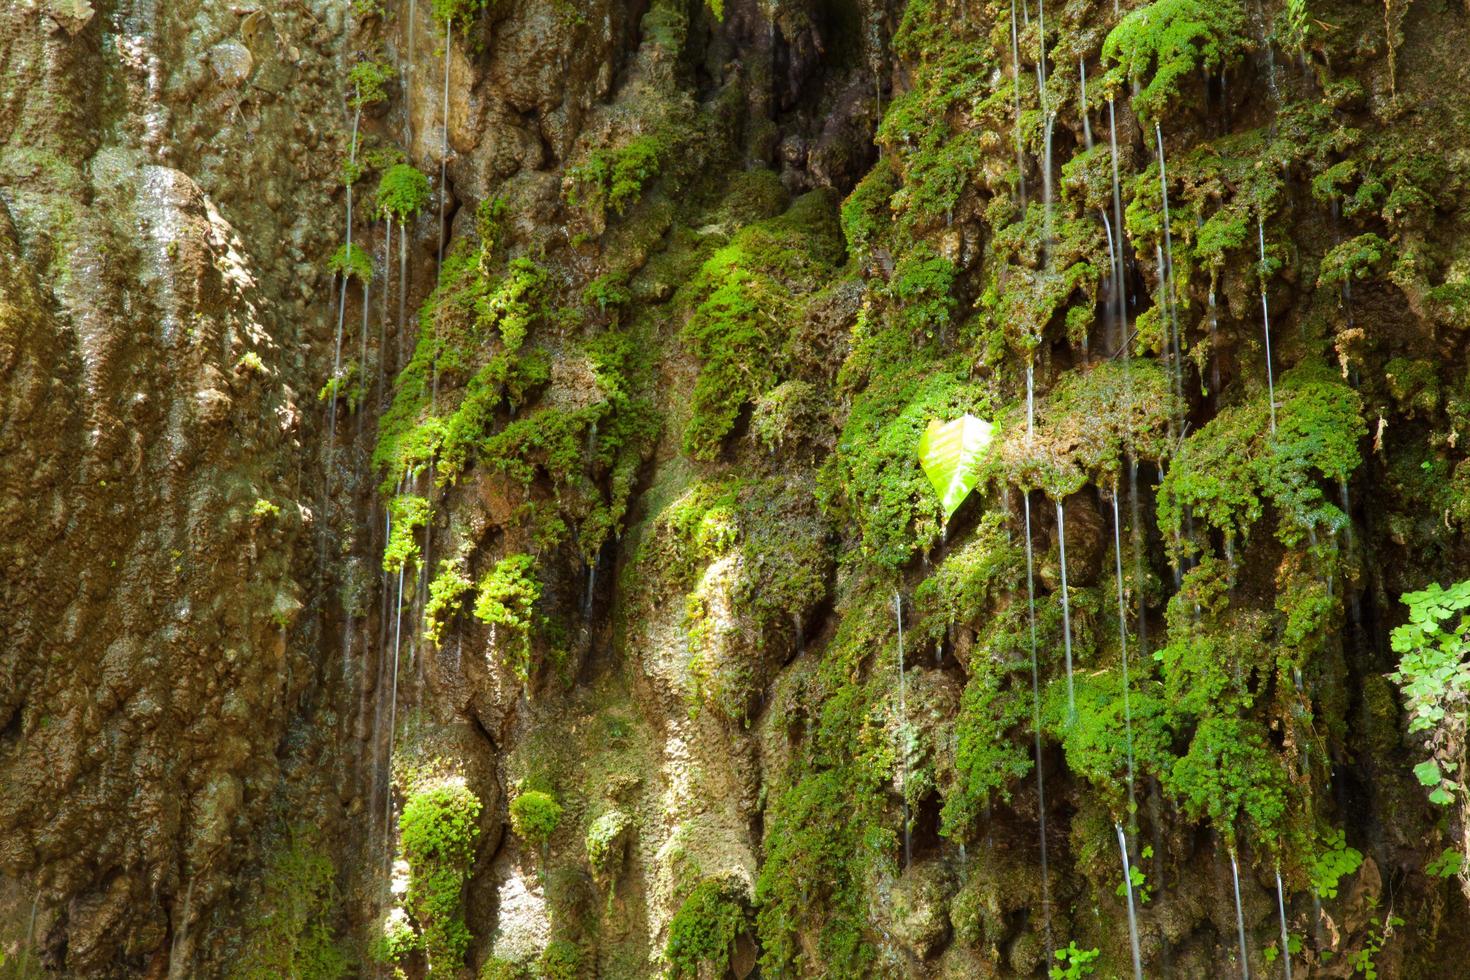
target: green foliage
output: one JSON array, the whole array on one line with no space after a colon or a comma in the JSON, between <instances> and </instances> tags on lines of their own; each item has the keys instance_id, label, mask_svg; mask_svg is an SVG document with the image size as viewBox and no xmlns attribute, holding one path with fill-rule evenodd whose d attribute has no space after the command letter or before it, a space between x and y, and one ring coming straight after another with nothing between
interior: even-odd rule
<instances>
[{"instance_id":1,"label":"green foliage","mask_svg":"<svg viewBox=\"0 0 1470 980\"><path fill-rule=\"evenodd\" d=\"M1318 277L1318 286L1326 286L1367 279L1380 269L1389 251L1389 244L1377 234L1366 233L1342 242L1329 251L1322 261Z\"/></svg>"},{"instance_id":2,"label":"green foliage","mask_svg":"<svg viewBox=\"0 0 1470 980\"><path fill-rule=\"evenodd\" d=\"M266 376L270 373L258 353L254 351L246 351L238 360L236 366L237 370L261 376Z\"/></svg>"},{"instance_id":3,"label":"green foliage","mask_svg":"<svg viewBox=\"0 0 1470 980\"><path fill-rule=\"evenodd\" d=\"M1414 768L1417 779L1430 790L1431 801L1448 806L1464 793L1459 771L1443 772L1439 760L1463 759L1467 695L1470 691L1470 602L1470 579L1445 588L1433 583L1421 591L1404 594L1400 599L1408 607L1409 621L1393 630L1391 640L1392 649L1401 656L1397 670L1389 676L1402 689L1409 718L1408 732L1419 735L1435 755Z\"/></svg>"},{"instance_id":4,"label":"green foliage","mask_svg":"<svg viewBox=\"0 0 1470 980\"><path fill-rule=\"evenodd\" d=\"M1183 443L1159 490L1159 524L1171 540L1180 541L1185 513L1235 539L1243 538L1262 515L1262 497L1275 504L1280 518L1276 534L1286 544L1295 545L1317 526L1335 530L1345 518L1338 508L1326 500L1320 481L1346 481L1360 462L1358 443L1366 431L1359 396L1342 379L1324 368L1305 364L1284 374L1278 382L1277 431L1271 434L1264 399L1225 409Z\"/></svg>"},{"instance_id":5,"label":"green foliage","mask_svg":"<svg viewBox=\"0 0 1470 980\"><path fill-rule=\"evenodd\" d=\"M347 81L352 90L349 103L352 107L359 109L386 101L388 96L387 87L396 76L396 70L389 64L365 59L355 64L348 74Z\"/></svg>"},{"instance_id":6,"label":"green foliage","mask_svg":"<svg viewBox=\"0 0 1470 980\"><path fill-rule=\"evenodd\" d=\"M516 796L509 805L509 814L514 832L525 841L538 849L545 849L561 821L563 810L560 804L548 793L537 790L528 790Z\"/></svg>"},{"instance_id":7,"label":"green foliage","mask_svg":"<svg viewBox=\"0 0 1470 980\"><path fill-rule=\"evenodd\" d=\"M576 945L565 939L557 939L551 941L537 959L537 980L577 980L581 975L582 954Z\"/></svg>"},{"instance_id":8,"label":"green foliage","mask_svg":"<svg viewBox=\"0 0 1470 980\"><path fill-rule=\"evenodd\" d=\"M253 505L251 509L251 516L261 521L266 518L271 518L279 516L281 509L277 504L270 500L265 498L258 498Z\"/></svg>"},{"instance_id":9,"label":"green foliage","mask_svg":"<svg viewBox=\"0 0 1470 980\"><path fill-rule=\"evenodd\" d=\"M973 489L979 477L979 463L982 455L990 445L993 428L990 423L969 415L947 422L931 419L920 439L918 450L919 461L939 497L946 521L950 518Z\"/></svg>"},{"instance_id":10,"label":"green foliage","mask_svg":"<svg viewBox=\"0 0 1470 980\"><path fill-rule=\"evenodd\" d=\"M268 852L261 898L245 925L245 944L243 954L227 974L234 980L271 980L286 976L309 980L336 980L349 974L349 962L336 941L334 925L339 898L336 888L336 871L314 828L304 825L291 828Z\"/></svg>"},{"instance_id":11,"label":"green foliage","mask_svg":"<svg viewBox=\"0 0 1470 980\"><path fill-rule=\"evenodd\" d=\"M1239 0L1159 0L1131 12L1108 34L1103 47L1103 60L1115 62L1121 75L1143 86L1133 100L1134 109L1151 120L1164 117L1170 102L1178 98L1182 81L1200 71L1220 72L1241 56L1247 47L1249 35L1245 14Z\"/></svg>"},{"instance_id":12,"label":"green foliage","mask_svg":"<svg viewBox=\"0 0 1470 980\"><path fill-rule=\"evenodd\" d=\"M394 219L401 224L421 211L429 202L430 194L428 176L407 163L398 163L388 168L381 177L376 193L376 208L380 216Z\"/></svg>"},{"instance_id":13,"label":"green foliage","mask_svg":"<svg viewBox=\"0 0 1470 980\"><path fill-rule=\"evenodd\" d=\"M425 638L431 643L437 645L441 642L443 631L449 620L463 608L465 595L473 588L472 582L464 572L458 560L442 559L439 574L430 582L428 600L424 608L424 622Z\"/></svg>"},{"instance_id":14,"label":"green foliage","mask_svg":"<svg viewBox=\"0 0 1470 980\"><path fill-rule=\"evenodd\" d=\"M382 564L383 570L390 573L397 573L410 564L417 564L420 551L415 532L426 525L430 516L430 505L427 498L411 494L400 494L389 501L388 509L391 522L391 530L384 552Z\"/></svg>"},{"instance_id":15,"label":"green foliage","mask_svg":"<svg viewBox=\"0 0 1470 980\"><path fill-rule=\"evenodd\" d=\"M586 834L585 843L589 863L597 877L604 880L610 879L616 872L623 858L627 830L631 825L631 818L625 811L611 807L592 822Z\"/></svg>"},{"instance_id":16,"label":"green foliage","mask_svg":"<svg viewBox=\"0 0 1470 980\"><path fill-rule=\"evenodd\" d=\"M1337 897L1340 879L1356 872L1364 859L1360 851L1346 845L1344 831L1336 828L1319 837L1319 848L1313 856L1309 869L1313 890L1319 898L1332 899Z\"/></svg>"},{"instance_id":17,"label":"green foliage","mask_svg":"<svg viewBox=\"0 0 1470 980\"><path fill-rule=\"evenodd\" d=\"M724 976L728 970L731 951L737 936L748 928L747 914L738 896L730 892L724 883L712 879L701 882L686 897L670 923L664 957L668 965L666 976L673 980L698 980L703 966L714 976Z\"/></svg>"},{"instance_id":18,"label":"green foliage","mask_svg":"<svg viewBox=\"0 0 1470 980\"><path fill-rule=\"evenodd\" d=\"M420 930L420 942L428 960L430 978L457 977L470 945L471 935L465 920L464 889L472 871L479 834L480 799L461 781L453 780L421 786L409 794L399 818L400 846L410 869L406 906Z\"/></svg>"},{"instance_id":19,"label":"green foliage","mask_svg":"<svg viewBox=\"0 0 1470 980\"><path fill-rule=\"evenodd\" d=\"M829 278L842 251L831 199L826 193L814 192L797 199L785 214L747 226L706 261L687 288L694 309L682 332L683 342L701 363L693 395L692 414L684 433L684 450L697 459L714 459L746 404L778 384L791 365L785 343L803 314L802 297Z\"/></svg>"},{"instance_id":20,"label":"green foliage","mask_svg":"<svg viewBox=\"0 0 1470 980\"><path fill-rule=\"evenodd\" d=\"M1084 950L1077 946L1076 940L1071 940L1067 948L1055 950L1054 955L1059 963L1049 968L1049 977L1053 980L1080 980L1093 974L1096 970L1094 963L1100 955L1100 949Z\"/></svg>"},{"instance_id":21,"label":"green foliage","mask_svg":"<svg viewBox=\"0 0 1470 980\"><path fill-rule=\"evenodd\" d=\"M592 206L603 212L609 207L619 214L638 200L647 186L656 178L674 148L667 134L651 133L635 137L618 147L598 149L589 154L585 160L567 171L570 186L569 201L573 206Z\"/></svg>"},{"instance_id":22,"label":"green foliage","mask_svg":"<svg viewBox=\"0 0 1470 980\"><path fill-rule=\"evenodd\" d=\"M477 587L474 615L483 622L507 628L519 638L518 653L512 664L516 674L523 682L529 680L531 669L531 634L534 623L533 612L536 601L540 598L541 586L530 574L535 560L528 554L514 554L499 560L494 568L482 577Z\"/></svg>"},{"instance_id":23,"label":"green foliage","mask_svg":"<svg viewBox=\"0 0 1470 980\"><path fill-rule=\"evenodd\" d=\"M1452 848L1447 848L1439 855L1428 862L1425 867L1425 873L1433 877L1448 878L1460 874L1465 865L1464 856L1458 851Z\"/></svg>"},{"instance_id":24,"label":"green foliage","mask_svg":"<svg viewBox=\"0 0 1470 980\"><path fill-rule=\"evenodd\" d=\"M1241 820L1248 821L1260 841L1278 840L1286 813L1286 772L1257 725L1247 719L1231 717L1206 717L1200 721L1186 754L1177 760L1165 781L1165 788L1179 800L1182 809L1191 820L1208 818L1233 847Z\"/></svg>"},{"instance_id":25,"label":"green foliage","mask_svg":"<svg viewBox=\"0 0 1470 980\"><path fill-rule=\"evenodd\" d=\"M332 274L356 278L361 283L368 283L373 277L373 264L371 255L355 243L340 245L329 262L329 270Z\"/></svg>"},{"instance_id":26,"label":"green foliage","mask_svg":"<svg viewBox=\"0 0 1470 980\"><path fill-rule=\"evenodd\" d=\"M1142 869L1142 863L1153 857L1154 853L1152 845L1143 848L1139 855L1139 860L1129 864L1128 871L1128 881L1119 884L1115 890L1116 896L1126 899L1130 891L1141 905L1148 903L1152 897L1152 889L1149 885L1146 873Z\"/></svg>"},{"instance_id":27,"label":"green foliage","mask_svg":"<svg viewBox=\"0 0 1470 980\"><path fill-rule=\"evenodd\" d=\"M463 31L467 31L475 18L491 8L497 0L432 0L432 10L435 20L442 25L458 23Z\"/></svg>"}]
</instances>

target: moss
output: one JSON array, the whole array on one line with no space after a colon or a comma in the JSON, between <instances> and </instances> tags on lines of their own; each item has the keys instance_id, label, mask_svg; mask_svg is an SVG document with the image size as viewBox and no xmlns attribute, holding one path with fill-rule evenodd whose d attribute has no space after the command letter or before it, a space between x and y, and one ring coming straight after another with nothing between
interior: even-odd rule
<instances>
[{"instance_id":1,"label":"moss","mask_svg":"<svg viewBox=\"0 0 1470 980\"><path fill-rule=\"evenodd\" d=\"M631 817L622 810L612 807L597 817L589 827L585 839L587 857L595 876L604 881L612 881L623 861L628 832L631 826Z\"/></svg>"},{"instance_id":2,"label":"moss","mask_svg":"<svg viewBox=\"0 0 1470 980\"><path fill-rule=\"evenodd\" d=\"M413 564L416 568L420 551L414 532L427 524L430 514L429 502L426 497L410 494L400 494L390 500L388 509L391 522L391 530L384 552L382 564L383 570L390 573L396 573Z\"/></svg>"},{"instance_id":3,"label":"moss","mask_svg":"<svg viewBox=\"0 0 1470 980\"><path fill-rule=\"evenodd\" d=\"M1103 60L1117 63L1120 75L1142 85L1132 101L1140 115L1153 119L1163 118L1171 103L1180 98L1182 81L1200 71L1221 72L1245 52L1249 35L1243 6L1236 0L1159 0L1129 13L1109 34L1103 45Z\"/></svg>"},{"instance_id":4,"label":"moss","mask_svg":"<svg viewBox=\"0 0 1470 980\"><path fill-rule=\"evenodd\" d=\"M1164 782L1165 789L1177 798L1186 817L1197 820L1208 818L1233 848L1242 822L1252 830L1256 844L1269 848L1279 846L1286 813L1286 770L1277 756L1270 749L1264 732L1255 723L1243 718L1213 717L1202 719L1192 738L1187 753L1176 762Z\"/></svg>"},{"instance_id":5,"label":"moss","mask_svg":"<svg viewBox=\"0 0 1470 980\"><path fill-rule=\"evenodd\" d=\"M535 561L529 554L514 554L501 559L481 579L476 588L476 599L473 611L476 618L495 627L504 627L517 638L518 646L512 665L514 672L524 682L529 680L532 671L531 652L531 635L535 624L534 609L541 592L541 586L530 574Z\"/></svg>"},{"instance_id":6,"label":"moss","mask_svg":"<svg viewBox=\"0 0 1470 980\"><path fill-rule=\"evenodd\" d=\"M698 884L685 898L669 924L669 937L664 950L664 958L668 965L666 976L674 980L685 978L697 980L705 970L717 977L725 975L729 968L732 949L737 937L748 929L748 917L742 902L722 881L707 880Z\"/></svg>"},{"instance_id":7,"label":"moss","mask_svg":"<svg viewBox=\"0 0 1470 980\"><path fill-rule=\"evenodd\" d=\"M1366 233L1340 243L1332 248L1323 259L1318 273L1318 286L1327 286L1365 280L1382 268L1389 251L1388 243L1377 234Z\"/></svg>"},{"instance_id":8,"label":"moss","mask_svg":"<svg viewBox=\"0 0 1470 980\"><path fill-rule=\"evenodd\" d=\"M430 194L427 175L406 163L398 163L388 168L381 177L376 193L376 209L381 216L391 218L402 224L421 211L428 203Z\"/></svg>"},{"instance_id":9,"label":"moss","mask_svg":"<svg viewBox=\"0 0 1470 980\"><path fill-rule=\"evenodd\" d=\"M581 976L582 954L576 945L566 940L557 939L550 942L537 959L536 974L538 980L577 980Z\"/></svg>"},{"instance_id":10,"label":"moss","mask_svg":"<svg viewBox=\"0 0 1470 980\"><path fill-rule=\"evenodd\" d=\"M780 382L790 363L786 345L793 324L802 314L801 299L819 286L842 255L831 198L826 193L814 192L796 200L784 215L748 226L704 263L687 290L693 310L681 338L701 364L692 399L691 416L682 437L685 451L699 459L714 459L748 403Z\"/></svg>"},{"instance_id":11,"label":"moss","mask_svg":"<svg viewBox=\"0 0 1470 980\"><path fill-rule=\"evenodd\" d=\"M329 262L329 271L336 275L357 279L361 283L369 282L373 277L373 266L372 259L368 252L355 244L356 243L340 245Z\"/></svg>"},{"instance_id":12,"label":"moss","mask_svg":"<svg viewBox=\"0 0 1470 980\"><path fill-rule=\"evenodd\" d=\"M483 804L460 779L420 783L408 795L398 822L401 852L410 869L405 905L419 931L421 945L429 965L428 977L457 977L470 946L471 935L465 920L465 886L471 873L480 831L478 821Z\"/></svg>"},{"instance_id":13,"label":"moss","mask_svg":"<svg viewBox=\"0 0 1470 980\"><path fill-rule=\"evenodd\" d=\"M336 888L336 870L316 830L304 824L288 829L268 851L261 896L246 921L244 950L227 975L235 980L270 980L287 975L305 980L334 980L349 975L351 965L337 941L335 924L339 900Z\"/></svg>"},{"instance_id":14,"label":"moss","mask_svg":"<svg viewBox=\"0 0 1470 980\"><path fill-rule=\"evenodd\" d=\"M387 87L397 75L395 69L389 64L371 60L364 60L356 63L348 73L347 84L353 90L348 102L353 108L358 109L384 102L388 97Z\"/></svg>"},{"instance_id":15,"label":"moss","mask_svg":"<svg viewBox=\"0 0 1470 980\"><path fill-rule=\"evenodd\" d=\"M513 831L526 842L539 850L544 850L561 821L563 812L561 805L549 793L537 790L528 790L517 795L510 803L509 812Z\"/></svg>"},{"instance_id":16,"label":"moss","mask_svg":"<svg viewBox=\"0 0 1470 980\"><path fill-rule=\"evenodd\" d=\"M458 560L445 559L440 561L440 571L429 584L429 598L424 608L424 636L431 643L437 645L441 642L444 630L451 618L463 609L465 595L473 588L472 582L464 572Z\"/></svg>"}]
</instances>

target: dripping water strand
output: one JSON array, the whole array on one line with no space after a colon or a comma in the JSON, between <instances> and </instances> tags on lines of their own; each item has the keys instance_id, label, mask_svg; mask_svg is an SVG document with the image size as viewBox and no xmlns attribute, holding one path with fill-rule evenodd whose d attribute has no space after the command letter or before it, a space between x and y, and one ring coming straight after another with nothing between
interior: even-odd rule
<instances>
[{"instance_id":1,"label":"dripping water strand","mask_svg":"<svg viewBox=\"0 0 1470 980\"><path fill-rule=\"evenodd\" d=\"M1137 810L1135 787L1134 751L1131 721L1130 682L1124 582L1121 547L1121 523L1119 501L1119 487L1115 481L1113 492L1113 506L1115 549L1115 571L1116 575L1119 639L1121 656L1128 788L1130 824L1133 820Z\"/></svg>"},{"instance_id":2,"label":"dripping water strand","mask_svg":"<svg viewBox=\"0 0 1470 980\"><path fill-rule=\"evenodd\" d=\"M1065 536L1064 506L1061 500L1056 500L1056 507L1062 607L1063 614L1065 665L1067 682L1068 716L1069 725L1075 723L1077 716L1074 691L1071 623Z\"/></svg>"},{"instance_id":3,"label":"dripping water strand","mask_svg":"<svg viewBox=\"0 0 1470 980\"><path fill-rule=\"evenodd\" d=\"M1045 791L1044 787L1038 659L1034 573L1034 558L1029 494L1023 493L1025 552L1027 571L1028 617L1033 705L1033 726L1037 783L1043 919L1048 962L1054 953L1051 926Z\"/></svg>"},{"instance_id":4,"label":"dripping water strand","mask_svg":"<svg viewBox=\"0 0 1470 980\"><path fill-rule=\"evenodd\" d=\"M904 868L911 864L911 835L908 796L908 759L909 751L907 729L906 700L906 684L903 639L902 601L900 592L894 591L894 608L897 631L899 714L900 794L902 802L902 810L904 845Z\"/></svg>"},{"instance_id":5,"label":"dripping water strand","mask_svg":"<svg viewBox=\"0 0 1470 980\"><path fill-rule=\"evenodd\" d=\"M1080 104L1084 134L1084 142L1086 150L1090 151L1093 147L1093 139L1088 108L1087 91L1087 80L1085 59L1079 56Z\"/></svg>"},{"instance_id":6,"label":"dripping water strand","mask_svg":"<svg viewBox=\"0 0 1470 980\"><path fill-rule=\"evenodd\" d=\"M1135 980L1143 980L1140 945L1134 899L1131 866L1125 833L1121 823L1115 823L1115 830L1121 857L1126 898L1131 954Z\"/></svg>"},{"instance_id":7,"label":"dripping water strand","mask_svg":"<svg viewBox=\"0 0 1470 980\"><path fill-rule=\"evenodd\" d=\"M1278 862L1275 873L1282 947L1281 952L1285 980L1291 980L1292 975L1291 962L1291 955L1283 886L1280 870Z\"/></svg>"},{"instance_id":8,"label":"dripping water strand","mask_svg":"<svg viewBox=\"0 0 1470 980\"><path fill-rule=\"evenodd\" d=\"M1237 857L1233 847L1230 854L1234 895L1236 920L1238 936L1242 980L1249 980L1249 972L1247 956L1247 945L1241 898Z\"/></svg>"},{"instance_id":9,"label":"dripping water strand","mask_svg":"<svg viewBox=\"0 0 1470 980\"><path fill-rule=\"evenodd\" d=\"M1119 345L1126 361L1128 355L1128 326L1126 296L1125 235L1122 210L1115 107L1114 99L1111 94L1108 100L1112 187L1113 221L1117 231L1116 270L1115 274L1117 310L1119 333Z\"/></svg>"},{"instance_id":10,"label":"dripping water strand","mask_svg":"<svg viewBox=\"0 0 1470 980\"><path fill-rule=\"evenodd\" d=\"M1271 432L1274 436L1277 427L1274 391L1274 371L1272 361L1269 313L1269 302L1266 284L1267 266L1267 259L1264 238L1263 220L1258 216L1258 237L1261 263L1260 276L1260 289L1263 317L1263 333L1265 345L1265 357L1268 386L1268 401Z\"/></svg>"},{"instance_id":11,"label":"dripping water strand","mask_svg":"<svg viewBox=\"0 0 1470 980\"><path fill-rule=\"evenodd\" d=\"M1176 413L1183 410L1183 361L1181 337L1179 328L1172 256L1172 238L1164 144L1160 122L1156 122L1155 127L1162 205L1164 241L1160 275L1163 280L1163 295L1169 319L1174 379L1174 392L1176 399ZM1176 429L1182 429L1182 419L1175 418Z\"/></svg>"}]
</instances>

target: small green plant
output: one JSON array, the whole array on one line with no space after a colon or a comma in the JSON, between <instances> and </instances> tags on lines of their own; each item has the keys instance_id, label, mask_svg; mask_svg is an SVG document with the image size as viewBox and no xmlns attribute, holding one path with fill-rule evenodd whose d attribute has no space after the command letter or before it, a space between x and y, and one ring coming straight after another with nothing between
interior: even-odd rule
<instances>
[{"instance_id":1,"label":"small green plant","mask_svg":"<svg viewBox=\"0 0 1470 980\"><path fill-rule=\"evenodd\" d=\"M478 821L482 806L478 797L459 779L422 786L409 795L399 819L400 847L410 869L406 906L421 930L421 940L430 968L428 977L456 977L471 943L471 935L465 920L464 888L470 876L480 831Z\"/></svg>"},{"instance_id":2,"label":"small green plant","mask_svg":"<svg viewBox=\"0 0 1470 980\"><path fill-rule=\"evenodd\" d=\"M540 980L578 980L581 974L582 953L577 946L568 940L557 939L550 942L537 959L537 975Z\"/></svg>"},{"instance_id":3,"label":"small green plant","mask_svg":"<svg viewBox=\"0 0 1470 980\"><path fill-rule=\"evenodd\" d=\"M1149 903L1152 896L1152 890L1148 883L1147 876L1141 867L1142 861L1152 859L1154 852L1151 845L1144 847L1139 856L1139 860L1129 863L1129 881L1134 895L1140 905ZM1126 898L1128 890L1125 885L1120 883L1115 890L1115 894L1121 898Z\"/></svg>"},{"instance_id":4,"label":"small green plant","mask_svg":"<svg viewBox=\"0 0 1470 980\"><path fill-rule=\"evenodd\" d=\"M605 881L611 880L623 858L627 831L631 824L631 819L627 813L619 809L614 808L606 811L593 821L588 830L585 841L588 859L596 878Z\"/></svg>"},{"instance_id":5,"label":"small green plant","mask_svg":"<svg viewBox=\"0 0 1470 980\"><path fill-rule=\"evenodd\" d=\"M529 554L515 554L499 560L494 568L483 577L478 585L474 614L479 619L494 626L504 626L520 637L518 653L512 665L517 676L524 682L530 679L531 667L531 631L533 624L533 608L541 593L541 586L530 574L534 560Z\"/></svg>"},{"instance_id":6,"label":"small green plant","mask_svg":"<svg viewBox=\"0 0 1470 980\"><path fill-rule=\"evenodd\" d=\"M1248 34L1244 10L1239 0L1158 0L1129 12L1105 39L1103 57L1119 65L1117 82L1127 79L1143 85L1132 101L1137 112L1150 119L1162 119L1170 101L1180 96L1181 83L1201 70L1219 72L1246 51Z\"/></svg>"},{"instance_id":7,"label":"small green plant","mask_svg":"<svg viewBox=\"0 0 1470 980\"><path fill-rule=\"evenodd\" d=\"M712 879L701 882L691 891L670 923L669 938L664 951L668 980L697 979L707 967L706 975L721 977L727 975L732 948L737 936L748 928L747 915L738 898L730 894L723 882Z\"/></svg>"},{"instance_id":8,"label":"small green plant","mask_svg":"<svg viewBox=\"0 0 1470 980\"><path fill-rule=\"evenodd\" d=\"M349 974L349 964L334 935L333 923L339 897L336 886L336 870L316 830L306 824L289 828L269 850L262 892L256 911L246 918L247 943L244 954L227 973L230 980L273 980L284 975L309 980L336 980Z\"/></svg>"},{"instance_id":9,"label":"small green plant","mask_svg":"<svg viewBox=\"0 0 1470 980\"><path fill-rule=\"evenodd\" d=\"M268 499L264 498L258 498L252 507L251 512L252 517L261 520L278 516L281 510L279 505Z\"/></svg>"},{"instance_id":10,"label":"small green plant","mask_svg":"<svg viewBox=\"0 0 1470 980\"><path fill-rule=\"evenodd\" d=\"M357 63L348 73L347 81L353 92L349 99L349 103L355 110L387 100L387 86L396 76L396 71L390 64L369 60Z\"/></svg>"},{"instance_id":11,"label":"small green plant","mask_svg":"<svg viewBox=\"0 0 1470 980\"><path fill-rule=\"evenodd\" d=\"M254 351L248 351L238 359L236 366L237 371L246 372L265 377L269 372L259 354Z\"/></svg>"},{"instance_id":12,"label":"small green plant","mask_svg":"<svg viewBox=\"0 0 1470 980\"><path fill-rule=\"evenodd\" d=\"M1470 611L1470 579L1445 589L1436 584L1401 597L1409 611L1409 622L1396 628L1391 635L1392 649L1402 656L1397 670L1389 677L1399 685L1405 697L1411 734L1420 734L1434 755L1415 766L1414 773L1436 804L1448 805L1464 792L1459 771L1445 773L1441 760L1463 759L1466 723L1466 702L1470 687Z\"/></svg>"},{"instance_id":13,"label":"small green plant","mask_svg":"<svg viewBox=\"0 0 1470 980\"><path fill-rule=\"evenodd\" d=\"M545 849L561 820L563 811L561 806L549 793L537 790L528 790L517 795L510 804L509 809L512 828L519 837L540 850Z\"/></svg>"},{"instance_id":14,"label":"small green plant","mask_svg":"<svg viewBox=\"0 0 1470 980\"><path fill-rule=\"evenodd\" d=\"M1313 859L1310 870L1313 889L1317 896L1324 899L1337 898L1339 880L1354 873L1362 863L1363 857L1359 851L1346 845L1344 832L1339 829L1331 831L1320 838L1320 849Z\"/></svg>"},{"instance_id":15,"label":"small green plant","mask_svg":"<svg viewBox=\"0 0 1470 980\"><path fill-rule=\"evenodd\" d=\"M376 206L379 215L395 220L401 224L424 209L430 198L428 176L407 163L397 163L382 174L376 194Z\"/></svg>"},{"instance_id":16,"label":"small green plant","mask_svg":"<svg viewBox=\"0 0 1470 980\"><path fill-rule=\"evenodd\" d=\"M1100 955L1100 949L1082 950L1073 939L1066 949L1055 949L1054 956L1060 963L1051 967L1049 973L1051 980L1079 980L1092 975L1097 968L1092 964Z\"/></svg>"},{"instance_id":17,"label":"small green plant","mask_svg":"<svg viewBox=\"0 0 1470 980\"><path fill-rule=\"evenodd\" d=\"M355 279L364 284L373 278L373 265L371 255L355 243L348 244L344 243L336 251L328 263L329 271L333 274Z\"/></svg>"},{"instance_id":18,"label":"small green plant","mask_svg":"<svg viewBox=\"0 0 1470 980\"><path fill-rule=\"evenodd\" d=\"M1375 962L1375 958L1396 929L1404 924L1404 920L1389 910L1381 924L1376 919L1370 919L1362 948L1346 953L1345 959L1355 972L1361 973L1365 980L1378 980L1379 975Z\"/></svg>"},{"instance_id":19,"label":"small green plant","mask_svg":"<svg viewBox=\"0 0 1470 980\"><path fill-rule=\"evenodd\" d=\"M1428 862L1425 867L1425 873L1433 877L1448 878L1459 874L1464 866L1464 857L1460 852L1452 848L1446 848L1442 853Z\"/></svg>"}]
</instances>

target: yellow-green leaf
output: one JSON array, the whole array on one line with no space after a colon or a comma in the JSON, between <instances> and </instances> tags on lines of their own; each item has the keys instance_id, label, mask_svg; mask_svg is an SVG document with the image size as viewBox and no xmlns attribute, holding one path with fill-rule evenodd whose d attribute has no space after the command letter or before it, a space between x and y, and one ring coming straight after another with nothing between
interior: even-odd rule
<instances>
[{"instance_id":1,"label":"yellow-green leaf","mask_svg":"<svg viewBox=\"0 0 1470 980\"><path fill-rule=\"evenodd\" d=\"M992 441L993 425L972 415L967 414L947 423L932 418L920 440L918 451L921 466L940 498L946 520L954 513L977 484L979 461Z\"/></svg>"}]
</instances>

